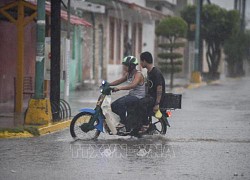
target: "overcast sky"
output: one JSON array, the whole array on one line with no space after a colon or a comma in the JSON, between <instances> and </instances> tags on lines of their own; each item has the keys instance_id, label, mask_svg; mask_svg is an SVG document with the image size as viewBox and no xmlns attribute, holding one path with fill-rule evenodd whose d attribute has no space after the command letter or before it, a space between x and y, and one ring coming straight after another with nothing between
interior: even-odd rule
<instances>
[{"instance_id":1,"label":"overcast sky","mask_svg":"<svg viewBox=\"0 0 250 180\"><path fill-rule=\"evenodd\" d=\"M234 7L234 0L210 0L212 4L213 3L216 4L224 8L230 10L228 9L233 9Z\"/></svg>"}]
</instances>

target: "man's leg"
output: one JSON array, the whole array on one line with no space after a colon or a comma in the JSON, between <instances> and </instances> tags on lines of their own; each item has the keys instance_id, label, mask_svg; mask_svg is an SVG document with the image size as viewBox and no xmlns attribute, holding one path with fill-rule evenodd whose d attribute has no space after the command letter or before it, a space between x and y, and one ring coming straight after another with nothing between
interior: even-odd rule
<instances>
[{"instance_id":1,"label":"man's leg","mask_svg":"<svg viewBox=\"0 0 250 180\"><path fill-rule=\"evenodd\" d=\"M139 99L137 97L128 95L126 99L126 104L127 114L126 125L125 123L127 131L131 131L129 130L133 129L137 128L139 122L138 121L138 116L137 111L138 101Z\"/></svg>"},{"instance_id":2,"label":"man's leg","mask_svg":"<svg viewBox=\"0 0 250 180\"><path fill-rule=\"evenodd\" d=\"M138 103L138 113L141 120L143 126L144 124L146 127L149 123L148 117L153 108L153 101L154 101L152 97L147 97L140 99Z\"/></svg>"}]
</instances>

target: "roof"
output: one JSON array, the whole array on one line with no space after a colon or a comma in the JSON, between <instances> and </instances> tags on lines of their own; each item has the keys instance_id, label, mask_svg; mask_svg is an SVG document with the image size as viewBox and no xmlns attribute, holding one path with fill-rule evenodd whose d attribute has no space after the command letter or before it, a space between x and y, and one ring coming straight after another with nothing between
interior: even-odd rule
<instances>
[{"instance_id":1,"label":"roof","mask_svg":"<svg viewBox=\"0 0 250 180\"><path fill-rule=\"evenodd\" d=\"M161 13L163 12L160 12L150 8L141 6L137 4L133 3L129 3L129 7L134 10L145 14L151 13L152 15L160 19L165 17L168 15ZM120 0L122 1L124 0Z\"/></svg>"},{"instance_id":2,"label":"roof","mask_svg":"<svg viewBox=\"0 0 250 180\"><path fill-rule=\"evenodd\" d=\"M121 6L118 4L124 5L125 8L129 9L146 17L148 16L153 17L157 19L161 19L167 16L169 16L168 15L154 9L147 7L142 6L133 2L131 2L127 0L104 0L106 1L100 0L85 0L88 2L96 3L104 5L109 6L108 9L112 9L112 8L116 7L117 4L120 9L118 10L121 10Z\"/></svg>"},{"instance_id":3,"label":"roof","mask_svg":"<svg viewBox=\"0 0 250 180\"><path fill-rule=\"evenodd\" d=\"M90 23L84 19L74 15L70 14L70 23L76 25L82 25L87 27L91 27L92 26L91 23ZM66 11L62 10L61 11L61 18L65 20L68 20L68 16ZM51 11L51 4L48 2L46 2L46 13L49 13L50 15Z\"/></svg>"},{"instance_id":4,"label":"roof","mask_svg":"<svg viewBox=\"0 0 250 180\"><path fill-rule=\"evenodd\" d=\"M77 16L71 14L70 17L70 23L74 25L82 25L88 27L92 27L91 23L90 23L84 19ZM25 10L24 14L30 16L37 8L37 3L33 0L29 0L23 2L30 4L29 7L24 9ZM50 3L46 1L45 7L46 11L46 14L50 15L51 13L51 5ZM18 15L17 10L10 9L12 10L8 11L8 14L12 14L10 15L16 20ZM68 21L68 16L66 11L62 10L61 11L61 19ZM1 7L0 8L3 9L11 4L15 3L17 1L11 1L5 4ZM8 20L7 18L0 14L0 20Z\"/></svg>"},{"instance_id":5,"label":"roof","mask_svg":"<svg viewBox=\"0 0 250 180\"><path fill-rule=\"evenodd\" d=\"M138 4L129 2L130 1L124 0L118 0L121 2L128 5L129 7L130 8L140 13L142 13L148 15L148 13L149 13L157 18L161 19L162 18L166 17L167 15L154 9L148 7L142 6Z\"/></svg>"}]
</instances>

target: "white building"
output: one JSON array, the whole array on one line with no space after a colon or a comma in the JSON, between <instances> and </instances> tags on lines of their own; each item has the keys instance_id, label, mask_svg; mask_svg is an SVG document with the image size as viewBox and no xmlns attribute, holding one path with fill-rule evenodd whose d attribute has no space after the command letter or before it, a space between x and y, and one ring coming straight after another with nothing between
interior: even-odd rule
<instances>
[{"instance_id":1,"label":"white building","mask_svg":"<svg viewBox=\"0 0 250 180\"><path fill-rule=\"evenodd\" d=\"M140 52L149 51L154 55L155 43L155 22L171 14L160 12L152 8L146 7L146 0L128 1L130 0L117 0L107 1L91 0L89 1L72 1L72 7L74 8L75 12L81 14L81 16L93 24L93 30L84 35L84 38L87 44L88 52L84 53L89 57L84 59L83 68L85 77L82 79L86 80L90 80L96 83L103 79L107 79L109 81L116 79L122 74L122 67L121 63L124 56L129 55L134 55L139 59Z\"/></svg>"}]
</instances>

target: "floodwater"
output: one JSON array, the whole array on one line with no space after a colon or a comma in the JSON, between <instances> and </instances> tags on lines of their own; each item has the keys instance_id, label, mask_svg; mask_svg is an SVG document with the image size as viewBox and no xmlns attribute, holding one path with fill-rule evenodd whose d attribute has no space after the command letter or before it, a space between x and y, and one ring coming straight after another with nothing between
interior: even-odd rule
<instances>
[{"instance_id":1,"label":"floodwater","mask_svg":"<svg viewBox=\"0 0 250 180\"><path fill-rule=\"evenodd\" d=\"M88 141L80 140L74 141L70 136L69 129L48 135L34 138L20 139L6 139L0 140L0 175L0 179L102 179L113 180L122 179L218 179L250 179L250 109L250 78L244 78L240 79L227 79L220 82L196 89L182 91L183 96L182 109L178 110L172 112L172 116L169 121L171 126L164 137L160 135L146 136L141 138L112 136L105 134L101 134L97 141Z\"/></svg>"}]
</instances>

